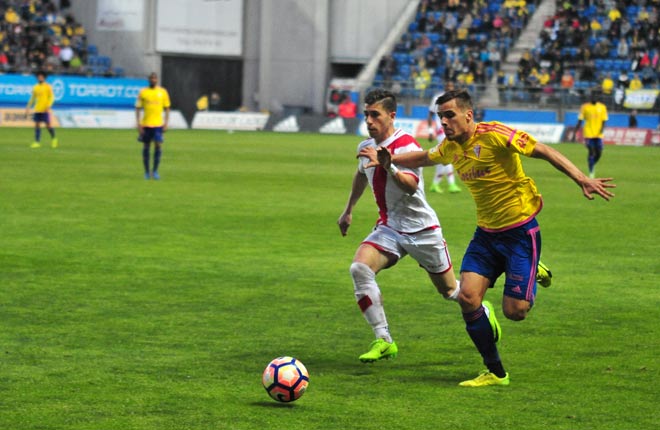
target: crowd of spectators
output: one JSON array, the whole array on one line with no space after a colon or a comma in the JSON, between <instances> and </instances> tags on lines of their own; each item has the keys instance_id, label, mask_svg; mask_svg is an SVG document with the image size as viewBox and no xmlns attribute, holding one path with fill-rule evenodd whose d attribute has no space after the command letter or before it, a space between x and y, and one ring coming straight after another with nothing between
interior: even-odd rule
<instances>
[{"instance_id":1,"label":"crowd of spectators","mask_svg":"<svg viewBox=\"0 0 660 430\"><path fill-rule=\"evenodd\" d=\"M382 57L373 85L387 87L402 94L425 98L439 90L449 81L471 89L485 85L498 73L502 62L512 45L517 39L537 5L537 1L513 0L470 0L466 1L444 0L421 0L416 16L391 53Z\"/></svg>"},{"instance_id":2,"label":"crowd of spectators","mask_svg":"<svg viewBox=\"0 0 660 430\"><path fill-rule=\"evenodd\" d=\"M0 0L0 72L9 73L34 73L40 69L48 73L62 73L96 75L110 75L114 73L109 57L99 56L93 45L88 45L85 27L76 21L70 10L70 2L66 0Z\"/></svg>"},{"instance_id":3,"label":"crowd of spectators","mask_svg":"<svg viewBox=\"0 0 660 430\"><path fill-rule=\"evenodd\" d=\"M660 53L659 49L660 23L659 17L660 0L586 0L578 2L557 1L556 15L547 18L539 35L535 48L524 54L519 62L516 76L500 77L500 86L509 88L513 86L524 87L533 100L553 98L565 103L582 99L586 92L594 90L602 91L604 101L612 108L622 108L625 89L658 88L660 73Z\"/></svg>"}]
</instances>

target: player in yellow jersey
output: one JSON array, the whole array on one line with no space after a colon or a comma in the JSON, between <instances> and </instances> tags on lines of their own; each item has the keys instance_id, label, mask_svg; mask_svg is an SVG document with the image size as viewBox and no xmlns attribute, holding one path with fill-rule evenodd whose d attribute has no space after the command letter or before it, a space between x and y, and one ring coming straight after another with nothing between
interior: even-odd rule
<instances>
[{"instance_id":1,"label":"player in yellow jersey","mask_svg":"<svg viewBox=\"0 0 660 430\"><path fill-rule=\"evenodd\" d=\"M163 135L167 128L169 119L170 105L170 100L169 95L166 89L158 85L158 77L156 73L151 73L148 78L149 82L149 86L141 89L135 104L136 110L136 120L139 134L138 141L143 142L143 148L142 155L145 174L145 179L161 179L158 170L162 153ZM151 174L149 169L150 145L153 140L155 146ZM139 117L142 110L143 112L142 118Z\"/></svg>"},{"instance_id":2,"label":"player in yellow jersey","mask_svg":"<svg viewBox=\"0 0 660 430\"><path fill-rule=\"evenodd\" d=\"M445 140L430 150L390 156L389 152L363 149L360 154L372 160L366 166L381 165L386 169L393 164L409 168L432 165L453 163L457 173L472 195L477 208L477 229L465 253L461 268L459 301L467 331L488 369L475 378L460 383L461 386L472 387L509 384L509 375L504 369L496 344L500 330L490 306L484 306L483 299L488 288L492 287L501 274L505 274L502 308L505 317L515 321L523 320L533 305L536 292L536 276L541 250L541 236L536 216L542 207L542 199L533 180L524 174L520 155L545 160L576 182L581 188L584 196L592 200L595 193L608 201L613 195L608 188L613 188L612 178L589 179L570 161L557 150L539 142L523 131L509 127L499 122L475 123L472 99L466 90L449 91L436 100L437 110L446 136Z\"/></svg>"},{"instance_id":3,"label":"player in yellow jersey","mask_svg":"<svg viewBox=\"0 0 660 430\"><path fill-rule=\"evenodd\" d=\"M38 83L34 85L31 96L26 107L26 116L30 114L30 109L33 108L33 118L35 125L35 139L30 148L40 148L41 128L41 123L44 123L51 137L51 144L52 148L58 148L58 140L55 135L55 130L51 124L50 117L51 109L54 103L54 94L51 85L46 82L46 73L40 70L36 75Z\"/></svg>"},{"instance_id":4,"label":"player in yellow jersey","mask_svg":"<svg viewBox=\"0 0 660 430\"><path fill-rule=\"evenodd\" d=\"M572 140L575 141L577 132L581 127L584 121L584 128L583 135L588 152L588 165L590 178L595 178L595 166L601 157L603 149L603 141L602 141L605 124L608 119L608 114L606 106L602 103L598 101L598 96L595 91L590 94L590 102L586 103L581 106L577 124L574 131Z\"/></svg>"}]
</instances>

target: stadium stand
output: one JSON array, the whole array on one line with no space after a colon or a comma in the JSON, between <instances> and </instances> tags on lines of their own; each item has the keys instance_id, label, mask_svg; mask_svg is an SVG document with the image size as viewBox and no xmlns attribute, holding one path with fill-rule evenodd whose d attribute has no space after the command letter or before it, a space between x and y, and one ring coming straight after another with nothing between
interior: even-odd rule
<instances>
[{"instance_id":1,"label":"stadium stand","mask_svg":"<svg viewBox=\"0 0 660 430\"><path fill-rule=\"evenodd\" d=\"M524 102L575 107L585 100L586 94L593 89L602 90L609 108L622 109L621 100L624 89L659 89L660 82L660 0L588 0L577 2L555 1L554 15L545 17L535 44L521 55L513 73L506 73L501 67L541 1L508 0L466 1L421 0L416 17L390 53L382 58L372 85L391 89L404 97L426 99L443 88L443 82L452 81L473 91L495 84L499 93L499 104Z\"/></svg>"},{"instance_id":2,"label":"stadium stand","mask_svg":"<svg viewBox=\"0 0 660 430\"><path fill-rule=\"evenodd\" d=\"M90 75L91 76L113 76L123 74L123 70L117 67L113 68L111 57L100 55L94 45L88 45L85 27L76 20L69 9L59 9L51 0L33 0L29 1L5 0L0 2L0 68L3 73L33 73L40 69L50 73ZM69 2L58 2L63 5Z\"/></svg>"},{"instance_id":3,"label":"stadium stand","mask_svg":"<svg viewBox=\"0 0 660 430\"><path fill-rule=\"evenodd\" d=\"M443 88L444 82L452 81L469 88L489 82L497 75L501 62L527 23L529 16L534 13L537 3L533 1L515 0L463 1L421 0L415 20L409 24L408 31L403 34L391 53L382 58L374 80L374 86L388 87L405 96L427 98Z\"/></svg>"},{"instance_id":4,"label":"stadium stand","mask_svg":"<svg viewBox=\"0 0 660 430\"><path fill-rule=\"evenodd\" d=\"M531 67L519 71L520 79L529 82L534 70L547 70L550 74L550 85L560 84L562 73L566 71L574 77L574 88L578 93L594 89L602 89L611 107L618 107L615 98L620 91L631 87L632 78L638 78L642 88L657 88L660 76L658 42L660 27L659 15L660 1L618 1L557 2L557 13L547 19L539 35L536 48L531 51ZM605 83L609 77L615 82L613 91Z\"/></svg>"}]
</instances>

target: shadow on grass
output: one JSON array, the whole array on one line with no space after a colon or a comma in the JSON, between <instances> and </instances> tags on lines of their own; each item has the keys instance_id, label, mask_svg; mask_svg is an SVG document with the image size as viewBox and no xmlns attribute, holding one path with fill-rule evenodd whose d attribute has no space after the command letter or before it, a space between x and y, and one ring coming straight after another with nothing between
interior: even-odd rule
<instances>
[{"instance_id":1,"label":"shadow on grass","mask_svg":"<svg viewBox=\"0 0 660 430\"><path fill-rule=\"evenodd\" d=\"M268 408L293 408L297 406L291 402L286 403L273 401L260 401L258 402L252 402L251 405L254 406Z\"/></svg>"}]
</instances>

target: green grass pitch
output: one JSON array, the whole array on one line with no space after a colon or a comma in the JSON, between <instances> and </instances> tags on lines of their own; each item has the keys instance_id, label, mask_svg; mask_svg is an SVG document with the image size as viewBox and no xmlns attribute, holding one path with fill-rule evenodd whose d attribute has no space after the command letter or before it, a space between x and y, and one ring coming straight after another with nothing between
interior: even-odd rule
<instances>
[{"instance_id":1,"label":"green grass pitch","mask_svg":"<svg viewBox=\"0 0 660 430\"><path fill-rule=\"evenodd\" d=\"M354 301L348 269L356 247L376 222L376 205L368 192L359 202L348 237L342 237L335 223L346 202L356 164L357 136L189 131L167 132L159 182L143 180L140 147L134 131L58 130L60 149L50 149L47 134L42 149L31 150L32 130L2 128L0 142L0 428L8 430L245 429L549 429L638 430L656 428L660 372L659 276L660 148L606 147L597 173L617 179L614 201L587 201L575 184L542 160L524 159L524 167L543 193L545 206L539 217L543 238L543 259L555 273L553 287L539 290L537 302L527 321L515 323L504 319L500 311L501 282L486 296L495 303L505 333L499 350L511 377L511 386L467 390L456 383L475 376L484 366L466 334L458 306L440 298L421 269L409 258L379 275L391 329L400 348L398 359L366 365L356 360L373 338ZM286 405L272 401L260 384L262 370L272 358L289 354L303 361L310 373L310 388L299 401ZM456 268L475 227L475 212L467 191L457 195L431 194L427 197L440 216ZM586 151L581 145L563 144L556 147L582 168L586 168ZM424 171L428 185L433 169Z\"/></svg>"}]
</instances>

